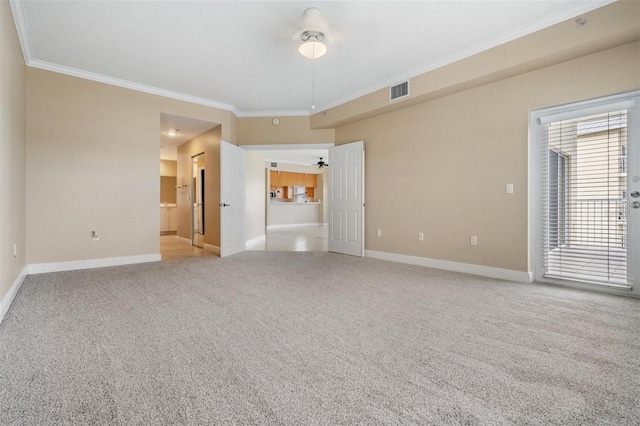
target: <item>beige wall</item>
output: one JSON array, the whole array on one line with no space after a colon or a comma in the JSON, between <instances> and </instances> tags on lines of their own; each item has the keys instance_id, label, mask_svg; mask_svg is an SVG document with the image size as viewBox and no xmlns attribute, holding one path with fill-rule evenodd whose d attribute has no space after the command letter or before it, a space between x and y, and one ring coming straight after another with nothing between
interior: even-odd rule
<instances>
[{"instance_id":1,"label":"beige wall","mask_svg":"<svg viewBox=\"0 0 640 426\"><path fill-rule=\"evenodd\" d=\"M160 196L159 203L176 203L176 195L177 191L176 187L177 183L177 178L174 176L160 176Z\"/></svg>"},{"instance_id":2,"label":"beige wall","mask_svg":"<svg viewBox=\"0 0 640 426\"><path fill-rule=\"evenodd\" d=\"M590 25L577 31L572 19L550 29L412 80L412 100L395 107L411 106L371 118L362 117L380 113L375 94L313 116L311 120L307 117L280 117L280 126L273 126L270 118L237 118L230 112L31 68L26 70L26 191L24 180L24 134L20 70L23 66L8 5L2 1L2 113L0 212L2 293L11 279L25 263L54 262L155 253L159 252L158 168L160 112L222 124L219 139L238 144L344 143L363 139L366 147L367 197L367 249L386 251L526 271L526 236L527 116L530 109L640 88L639 43L629 43L584 57L579 56L638 37L638 2L618 2L590 13ZM516 194L504 196L504 183L515 183ZM471 232L479 236L479 245L472 249L467 242ZM14 238L18 244L19 256L8 255ZM102 237L97 243L91 240L90 230L98 230ZM416 233L425 232L426 242L418 243ZM383 237L374 237L377 228L383 229Z\"/></svg>"},{"instance_id":3,"label":"beige wall","mask_svg":"<svg viewBox=\"0 0 640 426\"><path fill-rule=\"evenodd\" d=\"M177 161L169 160L160 160L160 176L170 176L177 177Z\"/></svg>"},{"instance_id":4,"label":"beige wall","mask_svg":"<svg viewBox=\"0 0 640 426\"><path fill-rule=\"evenodd\" d=\"M263 151L253 151L249 150L245 152L246 188L245 239L248 241L265 235L266 217L265 207L267 191L266 180L265 157Z\"/></svg>"},{"instance_id":5,"label":"beige wall","mask_svg":"<svg viewBox=\"0 0 640 426\"><path fill-rule=\"evenodd\" d=\"M193 185L192 178L192 157L204 152L205 182L204 218L205 228L205 244L220 248L220 158L221 126L217 126L178 147L177 174L177 180L178 186L187 185L177 190L177 203L178 225L177 235L184 238L191 239L191 205Z\"/></svg>"},{"instance_id":6,"label":"beige wall","mask_svg":"<svg viewBox=\"0 0 640 426\"><path fill-rule=\"evenodd\" d=\"M364 139L366 155L366 249L523 271L528 269L527 217L528 117L530 110L601 96L640 89L640 44L635 42L598 53L447 96L336 129L336 145ZM505 183L514 183L515 194L505 194ZM478 246L471 247L468 240L472 234L478 236ZM417 232L425 232L425 242L418 242ZM376 237L376 229L382 229L382 237Z\"/></svg>"},{"instance_id":7,"label":"beige wall","mask_svg":"<svg viewBox=\"0 0 640 426\"><path fill-rule=\"evenodd\" d=\"M237 118L237 145L255 145L294 144L317 144L334 143L335 133L334 129L326 129L314 130L310 129L310 117L279 117L280 121L279 125L275 126L272 123L272 117L253 117L249 118Z\"/></svg>"},{"instance_id":8,"label":"beige wall","mask_svg":"<svg viewBox=\"0 0 640 426\"><path fill-rule=\"evenodd\" d=\"M177 191L176 187L177 183L177 161L169 160L160 160L160 203L176 203L176 195Z\"/></svg>"},{"instance_id":9,"label":"beige wall","mask_svg":"<svg viewBox=\"0 0 640 426\"><path fill-rule=\"evenodd\" d=\"M1 1L0 7L0 172L0 301L4 298L10 288L26 265L26 219L25 181L26 160L25 147L26 143L25 126L25 65L8 1ZM13 255L13 244L17 245L17 257Z\"/></svg>"},{"instance_id":10,"label":"beige wall","mask_svg":"<svg viewBox=\"0 0 640 426\"><path fill-rule=\"evenodd\" d=\"M39 263L151 254L159 253L159 182L158 175L160 116L162 112L221 124L221 136L233 144L235 137L235 117L230 112L32 68L27 68L27 263ZM101 236L99 241L92 241L91 230L98 230Z\"/></svg>"}]
</instances>

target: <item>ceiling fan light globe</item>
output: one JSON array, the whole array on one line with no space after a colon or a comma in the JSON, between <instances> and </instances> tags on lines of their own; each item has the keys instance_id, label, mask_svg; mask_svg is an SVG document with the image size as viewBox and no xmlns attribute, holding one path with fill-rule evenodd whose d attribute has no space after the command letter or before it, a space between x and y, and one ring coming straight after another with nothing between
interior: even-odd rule
<instances>
[{"instance_id":1,"label":"ceiling fan light globe","mask_svg":"<svg viewBox=\"0 0 640 426\"><path fill-rule=\"evenodd\" d=\"M305 57L309 59L316 59L322 56L327 52L327 48L325 44L321 42L317 41L307 41L300 45L299 52Z\"/></svg>"}]
</instances>

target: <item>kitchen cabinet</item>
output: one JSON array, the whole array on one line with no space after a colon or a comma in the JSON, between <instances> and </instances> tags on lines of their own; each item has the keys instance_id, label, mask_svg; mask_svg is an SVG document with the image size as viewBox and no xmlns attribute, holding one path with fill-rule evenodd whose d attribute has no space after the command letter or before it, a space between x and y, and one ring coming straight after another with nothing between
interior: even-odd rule
<instances>
[{"instance_id":1,"label":"kitchen cabinet","mask_svg":"<svg viewBox=\"0 0 640 426\"><path fill-rule=\"evenodd\" d=\"M281 171L280 174L280 186L284 186L288 187L289 186L293 186L292 183L292 173L288 172Z\"/></svg>"},{"instance_id":2,"label":"kitchen cabinet","mask_svg":"<svg viewBox=\"0 0 640 426\"><path fill-rule=\"evenodd\" d=\"M317 176L314 174L306 174L305 178L305 182L304 186L306 187L315 188L317 185Z\"/></svg>"},{"instance_id":3,"label":"kitchen cabinet","mask_svg":"<svg viewBox=\"0 0 640 426\"><path fill-rule=\"evenodd\" d=\"M270 185L275 187L280 186L285 186L281 184L281 179L282 181L281 173L277 171L271 170L270 173Z\"/></svg>"},{"instance_id":4,"label":"kitchen cabinet","mask_svg":"<svg viewBox=\"0 0 640 426\"><path fill-rule=\"evenodd\" d=\"M315 188L317 185L317 176L314 174L297 173L291 172L279 171L270 170L270 187L311 187Z\"/></svg>"}]
</instances>

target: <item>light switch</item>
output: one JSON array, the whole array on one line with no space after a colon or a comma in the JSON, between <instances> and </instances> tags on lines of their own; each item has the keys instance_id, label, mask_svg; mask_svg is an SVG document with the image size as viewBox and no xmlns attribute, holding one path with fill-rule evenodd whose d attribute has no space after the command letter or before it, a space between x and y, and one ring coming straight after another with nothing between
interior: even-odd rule
<instances>
[{"instance_id":1,"label":"light switch","mask_svg":"<svg viewBox=\"0 0 640 426\"><path fill-rule=\"evenodd\" d=\"M513 194L514 192L514 187L512 183L507 183L506 186L506 193L509 194Z\"/></svg>"}]
</instances>

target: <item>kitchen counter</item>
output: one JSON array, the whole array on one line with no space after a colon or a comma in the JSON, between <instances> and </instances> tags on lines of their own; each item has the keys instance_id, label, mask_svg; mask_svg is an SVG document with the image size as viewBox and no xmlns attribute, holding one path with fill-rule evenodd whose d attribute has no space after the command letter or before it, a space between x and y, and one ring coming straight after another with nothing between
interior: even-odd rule
<instances>
[{"instance_id":1,"label":"kitchen counter","mask_svg":"<svg viewBox=\"0 0 640 426\"><path fill-rule=\"evenodd\" d=\"M270 201L268 207L268 226L287 226L314 225L318 224L319 210L322 209L322 202L305 202L283 201Z\"/></svg>"},{"instance_id":2,"label":"kitchen counter","mask_svg":"<svg viewBox=\"0 0 640 426\"><path fill-rule=\"evenodd\" d=\"M318 205L322 203L318 202L304 202L286 201L270 201L270 203L275 204L287 205L291 204L298 205Z\"/></svg>"}]
</instances>

